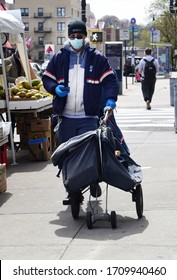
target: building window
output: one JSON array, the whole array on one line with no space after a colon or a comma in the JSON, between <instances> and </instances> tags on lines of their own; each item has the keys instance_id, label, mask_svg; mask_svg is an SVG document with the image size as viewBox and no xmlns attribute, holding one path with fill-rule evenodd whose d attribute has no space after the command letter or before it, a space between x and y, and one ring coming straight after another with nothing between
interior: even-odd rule
<instances>
[{"instance_id":1,"label":"building window","mask_svg":"<svg viewBox=\"0 0 177 280\"><path fill-rule=\"evenodd\" d=\"M43 16L43 8L38 8L38 16Z\"/></svg>"},{"instance_id":2,"label":"building window","mask_svg":"<svg viewBox=\"0 0 177 280\"><path fill-rule=\"evenodd\" d=\"M80 12L77 10L73 8L71 8L71 16L75 18L80 18Z\"/></svg>"},{"instance_id":3,"label":"building window","mask_svg":"<svg viewBox=\"0 0 177 280\"><path fill-rule=\"evenodd\" d=\"M24 16L29 16L29 9L27 8L21 8L21 15Z\"/></svg>"},{"instance_id":4,"label":"building window","mask_svg":"<svg viewBox=\"0 0 177 280\"><path fill-rule=\"evenodd\" d=\"M57 8L57 17L62 17L66 16L65 9L66 8Z\"/></svg>"},{"instance_id":5,"label":"building window","mask_svg":"<svg viewBox=\"0 0 177 280\"><path fill-rule=\"evenodd\" d=\"M38 54L38 59L39 61L43 61L44 59L44 51L39 51Z\"/></svg>"},{"instance_id":6,"label":"building window","mask_svg":"<svg viewBox=\"0 0 177 280\"><path fill-rule=\"evenodd\" d=\"M57 45L63 45L66 39L64 38L66 37L57 37Z\"/></svg>"},{"instance_id":7,"label":"building window","mask_svg":"<svg viewBox=\"0 0 177 280\"><path fill-rule=\"evenodd\" d=\"M38 29L39 31L43 31L43 22L39 22L38 25Z\"/></svg>"},{"instance_id":8,"label":"building window","mask_svg":"<svg viewBox=\"0 0 177 280\"><path fill-rule=\"evenodd\" d=\"M44 44L44 37L38 37L38 44L43 46Z\"/></svg>"},{"instance_id":9,"label":"building window","mask_svg":"<svg viewBox=\"0 0 177 280\"><path fill-rule=\"evenodd\" d=\"M58 22L57 25L57 31L65 31L65 23L63 22Z\"/></svg>"},{"instance_id":10,"label":"building window","mask_svg":"<svg viewBox=\"0 0 177 280\"><path fill-rule=\"evenodd\" d=\"M29 22L23 22L25 27L25 32L29 31Z\"/></svg>"}]
</instances>

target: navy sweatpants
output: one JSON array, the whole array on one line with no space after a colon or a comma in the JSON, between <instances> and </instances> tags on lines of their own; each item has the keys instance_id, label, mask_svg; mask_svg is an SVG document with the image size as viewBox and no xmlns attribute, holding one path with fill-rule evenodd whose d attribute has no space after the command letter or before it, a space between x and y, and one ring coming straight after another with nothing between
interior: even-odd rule
<instances>
[{"instance_id":1,"label":"navy sweatpants","mask_svg":"<svg viewBox=\"0 0 177 280\"><path fill-rule=\"evenodd\" d=\"M96 130L98 127L98 119L96 118L74 118L70 118L62 117L62 119L58 129L57 134L59 144L60 144L67 141L72 137L79 135L80 135L91 130Z\"/></svg>"}]
</instances>

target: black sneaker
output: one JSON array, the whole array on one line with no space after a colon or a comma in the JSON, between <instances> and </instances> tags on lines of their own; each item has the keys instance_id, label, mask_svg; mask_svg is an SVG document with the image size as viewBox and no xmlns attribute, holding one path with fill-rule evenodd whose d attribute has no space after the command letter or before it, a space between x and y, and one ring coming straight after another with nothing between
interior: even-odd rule
<instances>
[{"instance_id":1,"label":"black sneaker","mask_svg":"<svg viewBox=\"0 0 177 280\"><path fill-rule=\"evenodd\" d=\"M63 200L63 205L71 205L71 198L69 192L68 195L66 198L66 199Z\"/></svg>"},{"instance_id":2,"label":"black sneaker","mask_svg":"<svg viewBox=\"0 0 177 280\"><path fill-rule=\"evenodd\" d=\"M148 99L146 102L146 108L147 110L151 110L151 108L150 101Z\"/></svg>"},{"instance_id":3,"label":"black sneaker","mask_svg":"<svg viewBox=\"0 0 177 280\"><path fill-rule=\"evenodd\" d=\"M96 184L91 184L90 187L90 193L92 197L97 198L95 197L100 197L102 193L100 186L97 182Z\"/></svg>"}]
</instances>

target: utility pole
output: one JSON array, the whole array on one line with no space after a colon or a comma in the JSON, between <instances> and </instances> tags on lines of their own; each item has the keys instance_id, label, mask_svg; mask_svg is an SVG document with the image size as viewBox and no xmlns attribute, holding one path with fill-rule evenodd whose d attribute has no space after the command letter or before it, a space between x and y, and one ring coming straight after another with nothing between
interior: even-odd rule
<instances>
[{"instance_id":1,"label":"utility pole","mask_svg":"<svg viewBox=\"0 0 177 280\"><path fill-rule=\"evenodd\" d=\"M132 69L132 85L134 82L134 78L135 64L135 59L134 44L134 27L136 23L136 19L134 18L132 18L130 22L132 27L132 59L131 63Z\"/></svg>"},{"instance_id":2,"label":"utility pole","mask_svg":"<svg viewBox=\"0 0 177 280\"><path fill-rule=\"evenodd\" d=\"M175 18L174 31L175 34L174 35L175 39L174 48L175 52L177 47L176 29L177 25L176 27L176 22L177 6L177 0L170 0L170 5L169 7L170 13L175 14ZM173 59L175 56L175 70L176 68L176 55L175 53ZM174 68L174 65L173 66Z\"/></svg>"},{"instance_id":3,"label":"utility pole","mask_svg":"<svg viewBox=\"0 0 177 280\"><path fill-rule=\"evenodd\" d=\"M82 20L85 24L87 20L86 17L86 0L82 0L81 4L82 10L81 14L82 16Z\"/></svg>"}]
</instances>

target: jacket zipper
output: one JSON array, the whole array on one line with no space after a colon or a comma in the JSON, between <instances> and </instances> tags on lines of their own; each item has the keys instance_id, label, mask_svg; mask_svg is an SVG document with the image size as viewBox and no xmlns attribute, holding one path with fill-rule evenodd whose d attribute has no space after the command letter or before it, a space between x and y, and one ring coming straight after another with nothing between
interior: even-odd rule
<instances>
[{"instance_id":1,"label":"jacket zipper","mask_svg":"<svg viewBox=\"0 0 177 280\"><path fill-rule=\"evenodd\" d=\"M77 67L76 72L77 70L76 77L77 77L76 80L76 87L75 102L75 115L77 111L77 97L78 93L77 95L78 87L78 81L79 79L78 74L79 60L79 52L77 55Z\"/></svg>"}]
</instances>

